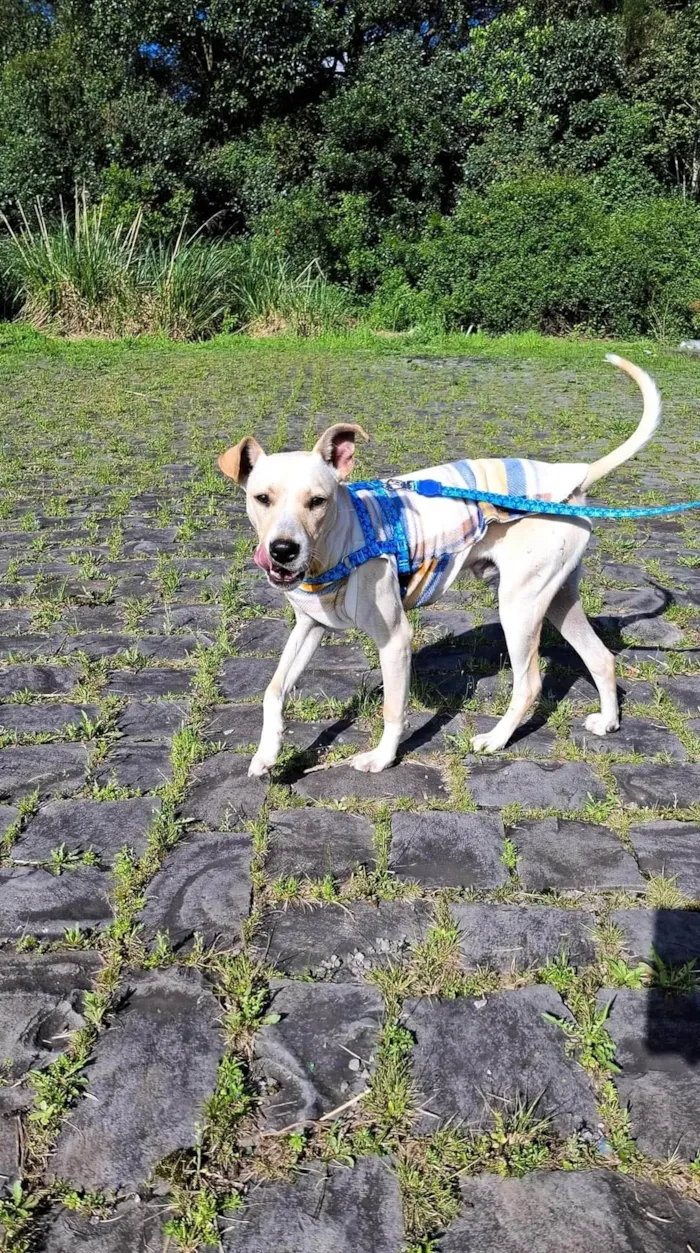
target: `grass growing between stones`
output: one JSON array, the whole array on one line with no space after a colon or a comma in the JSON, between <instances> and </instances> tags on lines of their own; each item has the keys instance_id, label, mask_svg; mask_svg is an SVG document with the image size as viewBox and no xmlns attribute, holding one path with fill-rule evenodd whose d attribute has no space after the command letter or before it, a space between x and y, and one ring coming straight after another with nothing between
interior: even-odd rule
<instances>
[{"instance_id":1,"label":"grass growing between stones","mask_svg":"<svg viewBox=\"0 0 700 1253\"><path fill-rule=\"evenodd\" d=\"M614 1085L615 1049L596 997L601 988L662 991L671 998L698 989L695 963L631 962L609 918L614 908L685 909L693 905L670 873L647 877L646 892L598 888L526 891L519 877L518 821L553 816L604 824L633 853L632 826L654 817L699 821L699 801L636 805L616 781L615 766L652 764L636 752L594 753L573 738L593 701L571 687L579 672L558 650L542 667L561 695L544 695L537 712L555 736L551 751L512 745L500 759L587 763L605 794L575 810L503 796L505 884L495 889L429 888L402 880L390 868L391 816L400 810L478 812L470 787L473 718L504 712L510 680L502 639L491 623L494 589L458 584L442 609L469 610L474 628L443 645L455 663L448 677L417 665L410 710L463 715L462 729L423 760L439 768L447 799L320 799L313 807L364 815L373 823L375 866L336 880L321 863L315 876L266 874L272 810L311 805L296 789L301 770L317 763L312 753L287 747L258 815L247 822L253 856L253 897L239 952L196 939L188 950L177 949L163 932L148 946L139 928L147 885L182 838L200 830L181 815L199 766L223 747L209 739L207 721L222 701L224 663L232 656L253 667L238 636L246 624L285 612L260 600L249 562L251 539L239 497L213 468L218 451L254 431L268 451L311 444L326 425L353 416L374 438L360 456L362 477L468 456L527 455L577 461L605 452L638 418L638 397L603 364L600 346L514 338L421 344L327 341L318 346L217 341L185 349L154 342L60 344L2 329L0 433L4 456L0 470L0 637L4 658L79 672L70 691L42 694L23 684L0 700L41 709L63 701L97 710L56 732L3 733L0 747L85 743L91 754L80 799L109 800L135 794L108 773L131 684L152 673L173 683L185 675L189 707L170 740L169 779L158 786L161 806L141 856L123 848L110 875L115 918L100 935L73 927L58 943L27 935L17 947L41 953L98 947L104 963L84 1005L85 1026L68 1039L58 1060L33 1075L34 1103L24 1123L25 1170L21 1185L0 1203L6 1253L31 1253L37 1221L55 1202L85 1212L109 1213L112 1198L77 1192L64 1181L47 1184L45 1169L58 1134L84 1095L101 1035L117 1023L129 970L188 966L215 988L225 1053L194 1144L162 1162L157 1174L170 1187L168 1229L173 1245L188 1253L217 1243L220 1216L245 1206L249 1185L335 1160L348 1167L368 1152L389 1156L400 1181L410 1253L428 1253L459 1209L459 1179L486 1171L515 1177L537 1168L576 1169L596 1164L638 1175L700 1197L699 1163L651 1161L638 1150ZM264 1095L252 1064L256 1033L275 1019L270 1003L271 967L251 947L266 911L411 902L428 902L433 922L401 958L371 969L367 978L382 993L384 1013L367 1094L346 1111L278 1134L262 1134L257 1120ZM560 1139L535 1105L518 1098L493 1105L489 1127L443 1126L426 1137L414 1134L413 1040L402 1019L403 1006L412 998L481 1000L538 982L554 987L573 1016L561 1035L594 1084L602 1131L598 1140ZM575 970L564 950L536 968L467 968L452 907L456 902L589 909L597 925L595 965ZM600 485L598 501L615 505L695 495L692 462L697 453L697 379L692 364L653 344L644 357L668 399L661 432L639 461ZM675 587L695 571L699 533L691 521L676 542L625 524L599 527L583 595L590 613L605 613L606 593L629 585L615 567L637 565L640 580ZM619 670L626 680L652 686L653 704L629 698L626 717L650 718L678 738L693 765L699 760L700 736L666 684L700 674L698 616L688 599L665 608L659 619L684 631L678 650L625 649ZM349 701L293 697L286 713L301 723L349 716L373 744L379 731L380 697L364 684ZM40 800L28 793L0 840L0 861L11 866ZM201 631L178 626L178 612L196 607L220 611ZM54 871L79 876L83 864L57 842L49 858ZM413 613L416 651L435 637ZM329 766L354 750L335 745L322 758ZM226 698L248 709L259 697L234 692ZM561 649L557 634L547 630L544 651ZM374 646L358 638L370 666L377 661ZM232 808L220 828L241 829ZM621 350L641 360L641 345ZM655 764L671 764L662 749Z\"/></svg>"}]
</instances>

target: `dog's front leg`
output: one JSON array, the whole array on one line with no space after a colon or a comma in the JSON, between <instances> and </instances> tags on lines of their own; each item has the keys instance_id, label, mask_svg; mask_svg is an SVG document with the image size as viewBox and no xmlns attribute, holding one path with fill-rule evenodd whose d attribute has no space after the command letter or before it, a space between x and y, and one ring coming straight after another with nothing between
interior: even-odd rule
<instances>
[{"instance_id":1,"label":"dog's front leg","mask_svg":"<svg viewBox=\"0 0 700 1253\"><path fill-rule=\"evenodd\" d=\"M319 645L324 634L324 626L301 611L296 610L297 620L283 651L276 671L266 690L263 702L263 727L259 747L249 766L249 775L259 777L269 772L276 762L281 748L284 726L282 714L285 698L303 671Z\"/></svg>"},{"instance_id":2,"label":"dog's front leg","mask_svg":"<svg viewBox=\"0 0 700 1253\"><path fill-rule=\"evenodd\" d=\"M404 731L410 683L412 630L402 607L395 577L385 562L384 569L383 576L375 590L376 599L365 622L358 624L371 635L378 647L383 685L383 734L376 749L352 757L351 763L356 770L377 774L394 762L401 737Z\"/></svg>"}]
</instances>

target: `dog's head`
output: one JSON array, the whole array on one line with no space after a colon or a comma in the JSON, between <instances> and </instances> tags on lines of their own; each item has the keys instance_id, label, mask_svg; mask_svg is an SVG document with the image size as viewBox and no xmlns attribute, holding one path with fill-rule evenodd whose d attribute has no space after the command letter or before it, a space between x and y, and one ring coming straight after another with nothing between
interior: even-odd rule
<instances>
[{"instance_id":1,"label":"dog's head","mask_svg":"<svg viewBox=\"0 0 700 1253\"><path fill-rule=\"evenodd\" d=\"M218 465L223 473L245 488L247 512L260 540L254 559L274 586L290 591L303 581L314 560L321 553L324 537L332 527L336 512L336 500L339 483L352 473L356 437L369 438L360 425L340 423L327 428L310 453L298 452L266 455L254 437L247 437L218 457Z\"/></svg>"}]
</instances>

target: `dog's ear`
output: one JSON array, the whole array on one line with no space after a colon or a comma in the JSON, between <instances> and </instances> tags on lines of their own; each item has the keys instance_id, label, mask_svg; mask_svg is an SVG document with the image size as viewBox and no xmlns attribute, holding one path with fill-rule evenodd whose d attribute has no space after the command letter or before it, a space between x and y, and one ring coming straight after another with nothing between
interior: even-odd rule
<instances>
[{"instance_id":1,"label":"dog's ear","mask_svg":"<svg viewBox=\"0 0 700 1253\"><path fill-rule=\"evenodd\" d=\"M240 486L245 487L248 478L256 462L260 457L265 455L263 449L254 437L247 436L235 446L222 453L218 459L218 465L223 474L237 482Z\"/></svg>"},{"instance_id":2,"label":"dog's ear","mask_svg":"<svg viewBox=\"0 0 700 1253\"><path fill-rule=\"evenodd\" d=\"M335 469L340 479L348 478L353 469L356 436L360 436L363 440L368 441L369 437L360 425L351 423L339 423L328 428L322 435L314 447L313 451L318 454Z\"/></svg>"}]
</instances>

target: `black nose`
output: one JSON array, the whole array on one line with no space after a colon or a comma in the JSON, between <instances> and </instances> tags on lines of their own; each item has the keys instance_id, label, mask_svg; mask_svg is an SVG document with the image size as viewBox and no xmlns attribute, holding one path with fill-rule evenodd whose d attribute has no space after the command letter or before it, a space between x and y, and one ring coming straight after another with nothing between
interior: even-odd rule
<instances>
[{"instance_id":1,"label":"black nose","mask_svg":"<svg viewBox=\"0 0 700 1253\"><path fill-rule=\"evenodd\" d=\"M281 565L285 565L290 563L299 555L300 549L300 545L295 541L290 539L280 538L271 542L269 546L269 553L272 559Z\"/></svg>"}]
</instances>

